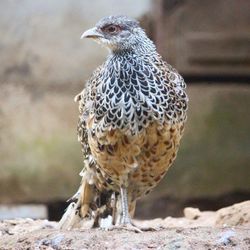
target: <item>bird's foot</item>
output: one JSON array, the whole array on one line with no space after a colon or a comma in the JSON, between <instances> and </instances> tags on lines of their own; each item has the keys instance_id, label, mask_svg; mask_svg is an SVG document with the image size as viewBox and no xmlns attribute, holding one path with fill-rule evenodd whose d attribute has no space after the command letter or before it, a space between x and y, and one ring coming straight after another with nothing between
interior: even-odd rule
<instances>
[{"instance_id":1,"label":"bird's foot","mask_svg":"<svg viewBox=\"0 0 250 250\"><path fill-rule=\"evenodd\" d=\"M127 224L123 224L113 225L102 229L109 231L118 230L122 230L131 231L136 233L149 232L155 232L160 230L164 228L160 227L156 227L146 226L142 226L136 225L132 223L125 223Z\"/></svg>"},{"instance_id":2,"label":"bird's foot","mask_svg":"<svg viewBox=\"0 0 250 250\"><path fill-rule=\"evenodd\" d=\"M104 230L110 231L117 230L124 230L131 231L136 233L149 232L153 232L158 231L162 229L162 227L156 227L137 225L131 222L127 223L122 223L115 225L110 224L105 226L103 225L101 225L101 228Z\"/></svg>"},{"instance_id":3,"label":"bird's foot","mask_svg":"<svg viewBox=\"0 0 250 250\"><path fill-rule=\"evenodd\" d=\"M139 228L131 223L128 223L124 224L114 225L106 229L109 231L118 230L124 230L136 233L142 233L143 231Z\"/></svg>"},{"instance_id":4,"label":"bird's foot","mask_svg":"<svg viewBox=\"0 0 250 250\"><path fill-rule=\"evenodd\" d=\"M136 227L142 231L143 232L155 232L160 230L163 229L159 227L159 228L147 226L134 226Z\"/></svg>"},{"instance_id":5,"label":"bird's foot","mask_svg":"<svg viewBox=\"0 0 250 250\"><path fill-rule=\"evenodd\" d=\"M135 222L134 221L133 225L141 230L141 231L146 232L154 232L162 230L164 228L161 225L157 226L153 225L155 226L152 226L145 221L139 221L139 220Z\"/></svg>"}]
</instances>

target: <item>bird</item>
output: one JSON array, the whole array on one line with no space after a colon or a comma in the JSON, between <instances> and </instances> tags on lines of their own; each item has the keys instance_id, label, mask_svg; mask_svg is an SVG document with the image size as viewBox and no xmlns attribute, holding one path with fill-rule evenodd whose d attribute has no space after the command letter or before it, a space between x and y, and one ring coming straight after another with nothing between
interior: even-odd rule
<instances>
[{"instance_id":1,"label":"bird","mask_svg":"<svg viewBox=\"0 0 250 250\"><path fill-rule=\"evenodd\" d=\"M163 60L162 56L158 53L154 44L148 37L137 20L121 15L115 15L102 18L93 28L84 32L80 38L90 38L107 48L109 52L105 62L94 71L83 90L74 98L79 104L78 139L81 143L84 160L84 166L81 173L82 179L81 184L77 192L72 198L69 206L59 223L59 227L68 229L82 226L84 221L92 220L92 227L101 227L105 221L111 225L124 228L136 228L132 220L134 215L137 200L146 195L160 182L175 159L177 154L187 118L188 98L186 91L186 84L182 76L169 64Z\"/></svg>"}]
</instances>

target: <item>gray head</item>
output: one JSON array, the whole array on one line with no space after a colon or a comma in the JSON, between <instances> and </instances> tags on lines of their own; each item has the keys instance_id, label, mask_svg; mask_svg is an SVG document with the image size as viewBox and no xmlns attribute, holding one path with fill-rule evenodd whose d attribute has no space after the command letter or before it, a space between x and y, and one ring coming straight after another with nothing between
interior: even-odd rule
<instances>
[{"instance_id":1,"label":"gray head","mask_svg":"<svg viewBox=\"0 0 250 250\"><path fill-rule=\"evenodd\" d=\"M98 42L98 43L102 44L113 51L131 50L138 46L139 46L142 41L143 40L147 39L145 32L139 27L139 22L135 20L122 15L117 16L113 16L105 17L98 22L95 27L90 29L86 31L82 34L81 38L92 38Z\"/></svg>"}]
</instances>

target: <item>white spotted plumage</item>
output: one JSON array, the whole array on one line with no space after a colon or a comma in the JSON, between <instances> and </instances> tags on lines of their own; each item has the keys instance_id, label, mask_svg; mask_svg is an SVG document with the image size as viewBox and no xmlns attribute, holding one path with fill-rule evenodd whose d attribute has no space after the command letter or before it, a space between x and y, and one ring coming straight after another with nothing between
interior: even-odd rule
<instances>
[{"instance_id":1,"label":"white spotted plumage","mask_svg":"<svg viewBox=\"0 0 250 250\"><path fill-rule=\"evenodd\" d=\"M85 162L81 192L78 195L77 205L81 199L80 206L75 209L82 211L77 213L84 217L91 211L96 213L95 218L99 217L101 207L105 206L105 214L111 214L112 194L119 195L122 201L123 223L127 223L128 211L133 214L136 200L151 190L163 177L175 158L183 131L186 115L188 98L185 92L186 85L182 77L175 69L165 62L157 52L155 46L136 21L123 16L113 16L102 19L96 26L95 33L88 33L101 43L105 45L111 52L104 63L94 71L93 75L88 81L85 88L76 98L79 103L79 109L80 113L78 125L78 138L82 145ZM118 27L114 34L107 31L111 25ZM127 201L122 195L125 189L128 195ZM86 176L91 172L91 184Z\"/></svg>"},{"instance_id":2,"label":"white spotted plumage","mask_svg":"<svg viewBox=\"0 0 250 250\"><path fill-rule=\"evenodd\" d=\"M94 73L95 79L94 83L90 80L87 87L88 91L84 92L83 100L83 104L89 114L95 114L95 126L91 129L95 132L103 132L108 129L114 129L118 128L123 130L127 133L135 134L139 132L148 125L150 121L159 121L159 123L167 122L172 123L186 120L187 101L188 101L185 91L185 83L177 71L163 61L160 55L155 51L153 45L152 50L153 54L140 54L135 57L135 51L127 51L110 55L105 63Z\"/></svg>"}]
</instances>

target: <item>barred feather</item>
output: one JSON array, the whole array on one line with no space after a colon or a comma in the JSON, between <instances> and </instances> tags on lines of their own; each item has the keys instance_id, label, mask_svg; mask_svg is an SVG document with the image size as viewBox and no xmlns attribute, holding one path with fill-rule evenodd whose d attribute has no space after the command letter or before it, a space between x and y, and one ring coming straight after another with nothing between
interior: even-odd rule
<instances>
[{"instance_id":1,"label":"barred feather","mask_svg":"<svg viewBox=\"0 0 250 250\"><path fill-rule=\"evenodd\" d=\"M86 190L81 189L81 195L86 199L78 198L80 202L78 209L82 217L93 216L98 225L99 216L113 215L113 223L117 222L119 215L119 187L123 185L127 187L131 216L134 212L136 200L151 191L163 177L175 158L183 132L187 108L188 98L185 92L186 85L182 77L175 69L165 62L157 52L153 43L139 26L137 22L125 17L116 16L103 19L97 24L97 28L102 29L111 23L118 25L125 32L123 36L118 34L112 38L101 38L101 42L112 50L106 61L95 71L84 89L76 98L79 103L78 139L81 143L85 161L85 166L83 170L83 183Z\"/></svg>"}]
</instances>

